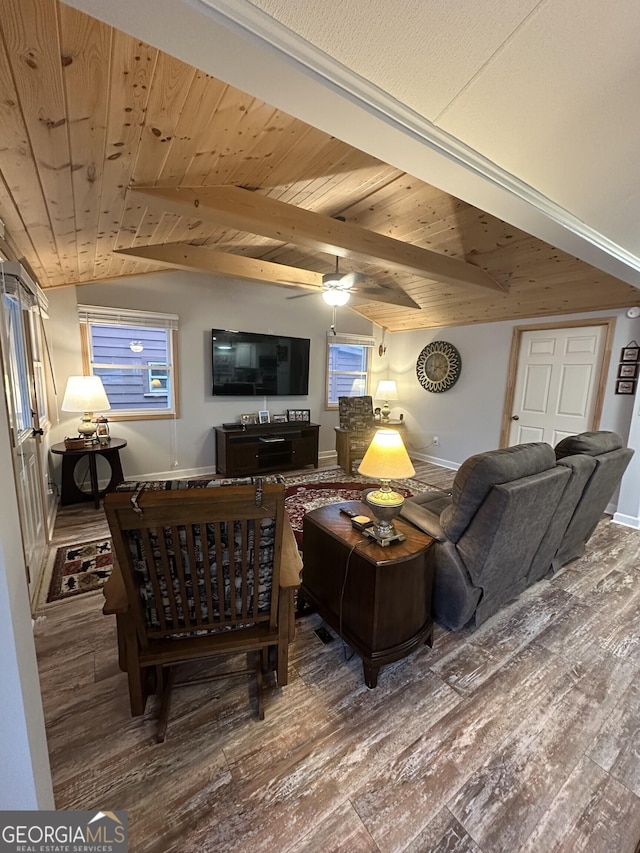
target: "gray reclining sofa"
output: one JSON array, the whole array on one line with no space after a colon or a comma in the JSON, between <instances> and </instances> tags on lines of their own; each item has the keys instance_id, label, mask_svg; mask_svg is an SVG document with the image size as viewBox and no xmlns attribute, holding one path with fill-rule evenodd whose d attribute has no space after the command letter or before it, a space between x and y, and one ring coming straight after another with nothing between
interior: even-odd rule
<instances>
[{"instance_id":1,"label":"gray reclining sofa","mask_svg":"<svg viewBox=\"0 0 640 853\"><path fill-rule=\"evenodd\" d=\"M434 537L435 541L427 555L434 565L433 617L443 626L456 631L471 622L479 625L535 582L584 552L585 545L613 494L633 453L615 433L599 432L570 437L560 442L556 450L546 443L530 443L478 454L466 460L456 474L451 495L432 491L406 500L402 512L403 517Z\"/></svg>"}]
</instances>

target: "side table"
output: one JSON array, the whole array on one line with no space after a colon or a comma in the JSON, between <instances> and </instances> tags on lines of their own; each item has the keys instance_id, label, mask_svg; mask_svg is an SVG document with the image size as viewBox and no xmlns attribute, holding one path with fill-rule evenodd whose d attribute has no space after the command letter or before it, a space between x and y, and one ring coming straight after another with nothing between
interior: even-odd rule
<instances>
[{"instance_id":1,"label":"side table","mask_svg":"<svg viewBox=\"0 0 640 853\"><path fill-rule=\"evenodd\" d=\"M389 429L396 430L402 433L406 431L406 420L401 420L389 419L388 421L380 420L376 420L374 425L376 430L381 429Z\"/></svg>"},{"instance_id":2,"label":"side table","mask_svg":"<svg viewBox=\"0 0 640 853\"><path fill-rule=\"evenodd\" d=\"M382 547L352 527L350 519L339 511L342 506L363 515L370 515L369 507L357 501L348 501L319 508L306 514L303 523L303 566L301 596L314 605L321 616L348 644L362 659L366 686L376 688L379 667L407 656L423 643L432 644L433 623L431 612L433 569L425 557L433 539L400 519L393 521L399 530L406 535L406 540Z\"/></svg>"},{"instance_id":3,"label":"side table","mask_svg":"<svg viewBox=\"0 0 640 853\"><path fill-rule=\"evenodd\" d=\"M107 445L101 445L97 443L74 449L66 449L64 442L53 445L50 449L52 453L62 456L61 492L60 503L64 505L93 500L96 509L100 508L100 498L109 492L114 491L116 486L124 480L119 451L127 445L126 439L111 438ZM75 470L78 463L84 457L88 458L91 492L83 491L77 484L75 478ZM105 489L99 490L96 460L97 456L102 456L109 463L111 470L111 478Z\"/></svg>"}]
</instances>

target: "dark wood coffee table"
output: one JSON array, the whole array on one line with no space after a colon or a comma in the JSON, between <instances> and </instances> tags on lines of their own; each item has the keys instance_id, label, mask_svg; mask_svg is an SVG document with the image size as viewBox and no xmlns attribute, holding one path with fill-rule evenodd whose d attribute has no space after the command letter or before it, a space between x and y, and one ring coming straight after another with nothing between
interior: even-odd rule
<instances>
[{"instance_id":1,"label":"dark wood coffee table","mask_svg":"<svg viewBox=\"0 0 640 853\"><path fill-rule=\"evenodd\" d=\"M406 536L406 540L383 547L352 527L350 519L339 511L342 506L364 515L370 515L370 509L358 501L349 501L319 508L306 514L303 521L303 567L301 593L303 598L316 607L322 617L363 660L365 682L370 689L376 687L380 667L407 656L423 643L432 644L433 623L431 613L433 570L427 563L426 555L433 539L400 519L396 521L396 528Z\"/></svg>"}]
</instances>

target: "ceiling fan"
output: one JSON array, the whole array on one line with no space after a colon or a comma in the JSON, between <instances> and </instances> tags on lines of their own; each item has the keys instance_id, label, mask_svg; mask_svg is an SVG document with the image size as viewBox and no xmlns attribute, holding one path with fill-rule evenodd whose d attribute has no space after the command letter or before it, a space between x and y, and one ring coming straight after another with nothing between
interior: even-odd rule
<instances>
[{"instance_id":1,"label":"ceiling fan","mask_svg":"<svg viewBox=\"0 0 640 853\"><path fill-rule=\"evenodd\" d=\"M328 304L335 307L343 306L349 301L353 286L365 278L362 274L353 272L344 274L340 273L339 268L339 257L336 257L335 271L323 275L321 288L324 301ZM312 291L287 297L293 299L313 295Z\"/></svg>"},{"instance_id":2,"label":"ceiling fan","mask_svg":"<svg viewBox=\"0 0 640 853\"><path fill-rule=\"evenodd\" d=\"M341 273L339 269L339 257L336 256L335 271L322 275L322 284L316 288L322 292L322 297L327 304L333 307L338 307L346 305L352 295L365 301L378 301L410 307L419 307L404 291L373 281L363 273L355 272ZM294 295L286 298L293 299L313 295L313 291L309 290L304 293Z\"/></svg>"}]
</instances>

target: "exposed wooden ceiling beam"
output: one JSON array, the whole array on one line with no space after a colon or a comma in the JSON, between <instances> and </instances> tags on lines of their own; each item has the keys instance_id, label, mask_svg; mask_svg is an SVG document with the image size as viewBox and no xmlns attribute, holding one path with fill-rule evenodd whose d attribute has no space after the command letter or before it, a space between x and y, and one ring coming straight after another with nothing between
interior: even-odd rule
<instances>
[{"instance_id":1,"label":"exposed wooden ceiling beam","mask_svg":"<svg viewBox=\"0 0 640 853\"><path fill-rule=\"evenodd\" d=\"M225 276L275 284L307 288L318 292L322 290L323 282L323 274L299 268L246 257L187 244L176 243L137 247L118 250L114 254L165 264L170 267L197 271L204 271ZM373 301L384 302L420 310L420 305L399 288L386 288L364 285L362 297L368 302ZM354 296L360 295L357 286L354 291Z\"/></svg>"},{"instance_id":2,"label":"exposed wooden ceiling beam","mask_svg":"<svg viewBox=\"0 0 640 853\"><path fill-rule=\"evenodd\" d=\"M149 205L162 206L164 210L194 218L205 219L216 224L325 252L385 266L448 284L480 286L494 291L504 292L508 289L496 281L482 269L472 264L364 229L359 226L299 208L239 187L223 186L187 188L135 187L129 191Z\"/></svg>"},{"instance_id":3,"label":"exposed wooden ceiling beam","mask_svg":"<svg viewBox=\"0 0 640 853\"><path fill-rule=\"evenodd\" d=\"M176 268L214 273L225 276L277 284L286 284L316 289L322 286L322 273L269 262L183 243L170 243L135 247L127 249L115 250L115 254L161 263Z\"/></svg>"}]
</instances>

